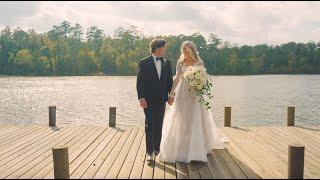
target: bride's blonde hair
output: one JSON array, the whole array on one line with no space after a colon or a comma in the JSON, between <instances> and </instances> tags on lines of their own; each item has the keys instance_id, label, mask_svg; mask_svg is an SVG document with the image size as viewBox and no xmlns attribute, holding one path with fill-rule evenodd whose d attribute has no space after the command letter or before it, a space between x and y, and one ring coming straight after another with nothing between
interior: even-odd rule
<instances>
[{"instance_id":1,"label":"bride's blonde hair","mask_svg":"<svg viewBox=\"0 0 320 180\"><path fill-rule=\"evenodd\" d=\"M184 41L182 44L181 49L181 53L178 61L180 61L182 63L185 59L184 52L183 54L183 49L186 48L186 49L189 53L190 55L196 62L201 63L203 62L199 55L199 53L195 44L191 41Z\"/></svg>"}]
</instances>

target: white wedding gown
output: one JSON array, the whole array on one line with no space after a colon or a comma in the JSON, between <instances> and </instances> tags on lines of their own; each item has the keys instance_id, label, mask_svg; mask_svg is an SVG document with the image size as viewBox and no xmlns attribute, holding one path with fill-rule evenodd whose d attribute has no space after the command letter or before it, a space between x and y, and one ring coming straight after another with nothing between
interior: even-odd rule
<instances>
[{"instance_id":1,"label":"white wedding gown","mask_svg":"<svg viewBox=\"0 0 320 180\"><path fill-rule=\"evenodd\" d=\"M198 102L198 98L189 91L186 83L182 80L182 76L187 67L178 61L176 75L170 95L175 91L176 96L174 104L169 109L164 118L162 134L162 139L160 149L159 159L164 162L182 162L189 163L192 161L198 161L207 162L207 154L211 153L213 149L224 149L226 140L225 138L221 138L212 116L211 109L208 110ZM199 62L194 65L203 66L203 62Z\"/></svg>"}]
</instances>

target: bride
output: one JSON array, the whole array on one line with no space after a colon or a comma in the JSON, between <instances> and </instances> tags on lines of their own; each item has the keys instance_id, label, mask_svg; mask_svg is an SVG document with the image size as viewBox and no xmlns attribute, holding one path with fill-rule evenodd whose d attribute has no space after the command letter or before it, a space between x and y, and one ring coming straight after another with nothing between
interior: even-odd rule
<instances>
[{"instance_id":1,"label":"bride","mask_svg":"<svg viewBox=\"0 0 320 180\"><path fill-rule=\"evenodd\" d=\"M211 111L199 103L197 97L188 90L188 86L182 78L183 74L189 66L204 66L203 62L199 56L196 46L191 41L187 41L182 44L181 51L181 55L177 63L176 70L176 74L170 96L175 96L175 101L171 109L168 110L164 119L162 134L162 139L160 149L159 159L164 162L184 162L189 163L192 161L198 161L207 162L207 154L211 153L212 149L225 149L224 140L220 138L219 134L214 121Z\"/></svg>"}]
</instances>

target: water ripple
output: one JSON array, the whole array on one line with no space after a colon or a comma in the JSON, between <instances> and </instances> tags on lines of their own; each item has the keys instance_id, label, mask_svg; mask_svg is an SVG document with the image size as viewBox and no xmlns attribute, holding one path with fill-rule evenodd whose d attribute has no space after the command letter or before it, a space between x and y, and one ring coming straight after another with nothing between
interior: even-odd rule
<instances>
[{"instance_id":1,"label":"water ripple","mask_svg":"<svg viewBox=\"0 0 320 180\"><path fill-rule=\"evenodd\" d=\"M89 125L107 125L109 116L108 111L110 106L117 106L117 124L121 126L144 126L144 115L138 104L135 87L137 78L128 76L115 77L97 76L90 77L0 77L0 124L48 124L48 106L57 105L57 123L64 124ZM320 75L259 75L257 76L213 76L214 86L213 115L218 126L223 126L224 110L224 106L232 106L232 123L237 126L274 125L285 125L286 121L286 111L287 106L296 106L296 119L298 125L308 124L313 125L319 125L320 109Z\"/></svg>"}]
</instances>

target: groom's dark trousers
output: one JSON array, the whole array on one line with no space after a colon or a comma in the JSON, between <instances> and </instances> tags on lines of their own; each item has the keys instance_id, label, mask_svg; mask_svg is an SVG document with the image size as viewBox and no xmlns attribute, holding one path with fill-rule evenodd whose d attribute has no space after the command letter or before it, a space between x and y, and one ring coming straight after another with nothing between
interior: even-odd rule
<instances>
[{"instance_id":1,"label":"groom's dark trousers","mask_svg":"<svg viewBox=\"0 0 320 180\"><path fill-rule=\"evenodd\" d=\"M161 73L160 80L157 72L153 57L150 56L140 61L139 66L139 71L137 77L137 92L139 100L143 98L147 101L147 108L144 109L145 117L146 148L149 154L160 150L160 145L161 141L163 120L165 112L166 103L168 100L168 95L172 87L173 81L171 66L170 61L161 58Z\"/></svg>"},{"instance_id":2,"label":"groom's dark trousers","mask_svg":"<svg viewBox=\"0 0 320 180\"><path fill-rule=\"evenodd\" d=\"M165 103L161 103L155 107L151 107L144 109L145 117L145 123L146 141L147 151L150 155L154 150L156 151L160 151L160 146L162 134L162 130L163 120L165 112L166 105Z\"/></svg>"}]
</instances>

